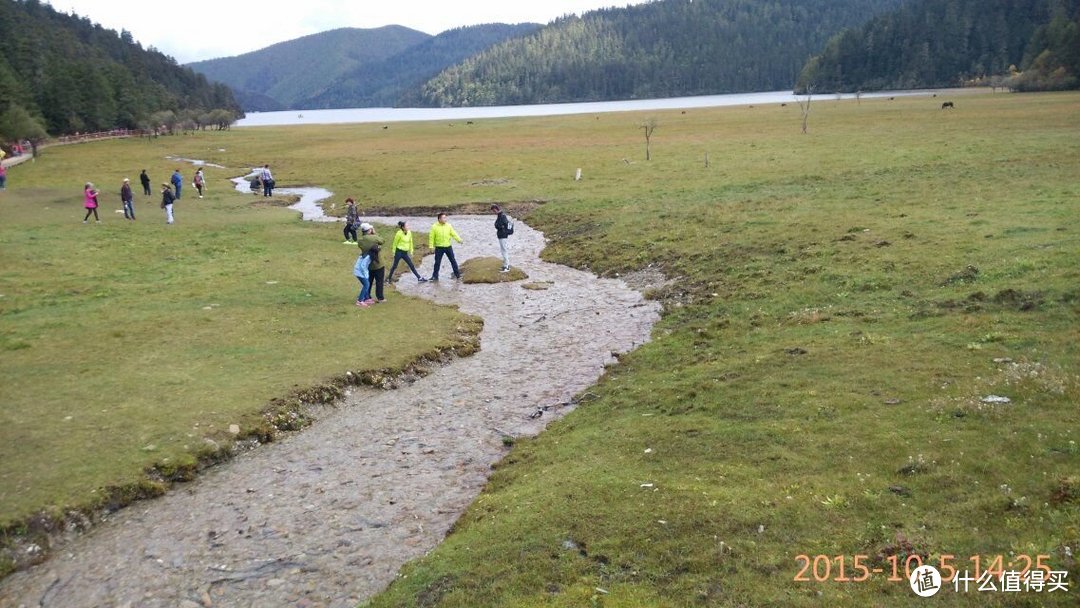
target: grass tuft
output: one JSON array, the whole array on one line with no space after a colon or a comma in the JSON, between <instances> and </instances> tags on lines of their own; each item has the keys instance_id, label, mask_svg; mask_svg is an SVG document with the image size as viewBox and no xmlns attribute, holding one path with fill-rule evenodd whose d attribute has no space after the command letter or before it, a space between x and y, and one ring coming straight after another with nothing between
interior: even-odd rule
<instances>
[{"instance_id":1,"label":"grass tuft","mask_svg":"<svg viewBox=\"0 0 1080 608\"><path fill-rule=\"evenodd\" d=\"M528 275L518 267L511 267L510 271L505 273L501 272L502 266L502 259L494 257L478 257L469 259L461 265L462 281L467 284L484 283L488 284L518 281L527 279Z\"/></svg>"}]
</instances>

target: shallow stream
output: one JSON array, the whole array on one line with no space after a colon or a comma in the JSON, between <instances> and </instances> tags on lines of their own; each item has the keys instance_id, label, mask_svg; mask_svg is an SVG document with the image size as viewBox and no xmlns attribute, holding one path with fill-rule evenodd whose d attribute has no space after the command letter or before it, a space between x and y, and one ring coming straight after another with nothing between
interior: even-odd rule
<instances>
[{"instance_id":1,"label":"shallow stream","mask_svg":"<svg viewBox=\"0 0 1080 608\"><path fill-rule=\"evenodd\" d=\"M396 287L400 292L454 306L485 319L479 353L458 359L408 386L394 390L357 389L336 407L325 408L318 421L303 431L241 455L161 497L123 509L85 535L58 549L47 562L0 581L0 606L186 608L218 606L351 608L391 583L402 564L433 549L482 488L494 463L507 453L502 437L534 435L571 409L574 396L596 382L615 353L626 352L648 340L660 308L623 283L539 260L544 236L518 220L512 240L512 263L530 275L526 282L551 282L549 290L523 290L522 283L462 284L444 267L440 283L417 283L406 269ZM450 221L466 242L455 247L459 262L475 256L498 256L492 217L452 216ZM433 218L410 218L412 227L426 231ZM355 309L358 323L373 317L374 309ZM431 255L419 266L422 274L430 276ZM391 225L401 218L363 218ZM352 307L353 293L342 294L342 305ZM325 246L343 247L338 239Z\"/></svg>"}]
</instances>

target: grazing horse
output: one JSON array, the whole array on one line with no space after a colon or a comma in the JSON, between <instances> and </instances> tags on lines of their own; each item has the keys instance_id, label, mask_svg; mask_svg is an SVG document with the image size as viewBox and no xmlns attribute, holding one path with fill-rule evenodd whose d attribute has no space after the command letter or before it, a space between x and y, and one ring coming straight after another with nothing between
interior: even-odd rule
<instances>
[{"instance_id":1,"label":"grazing horse","mask_svg":"<svg viewBox=\"0 0 1080 608\"><path fill-rule=\"evenodd\" d=\"M955 107L953 102L951 101L942 102L941 109L953 108Z\"/></svg>"}]
</instances>

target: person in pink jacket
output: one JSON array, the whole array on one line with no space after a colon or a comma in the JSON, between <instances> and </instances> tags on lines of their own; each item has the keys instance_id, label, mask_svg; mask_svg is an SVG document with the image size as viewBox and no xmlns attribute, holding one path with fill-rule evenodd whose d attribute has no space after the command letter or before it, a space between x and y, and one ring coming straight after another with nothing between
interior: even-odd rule
<instances>
[{"instance_id":1,"label":"person in pink jacket","mask_svg":"<svg viewBox=\"0 0 1080 608\"><path fill-rule=\"evenodd\" d=\"M97 212L98 202L97 197L98 193L94 188L92 182L87 182L84 187L84 206L87 210L82 223L87 223L91 213L93 214L97 223L100 223L100 219Z\"/></svg>"}]
</instances>

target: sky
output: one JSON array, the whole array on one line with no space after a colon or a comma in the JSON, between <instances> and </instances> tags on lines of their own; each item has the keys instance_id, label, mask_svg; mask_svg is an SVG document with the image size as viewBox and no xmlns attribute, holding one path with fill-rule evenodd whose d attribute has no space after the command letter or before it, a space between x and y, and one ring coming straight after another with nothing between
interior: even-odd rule
<instances>
[{"instance_id":1,"label":"sky","mask_svg":"<svg viewBox=\"0 0 1080 608\"><path fill-rule=\"evenodd\" d=\"M44 0L59 12L79 15L108 29L129 31L144 48L155 48L183 64L208 59L234 56L261 49L276 43L342 27L373 28L389 25L400 25L434 35L456 27L489 23L547 23L566 14L580 14L599 8L640 4L647 0L269 0L258 2L242 2L234 0L186 0L182 2L166 2L159 0Z\"/></svg>"}]
</instances>

